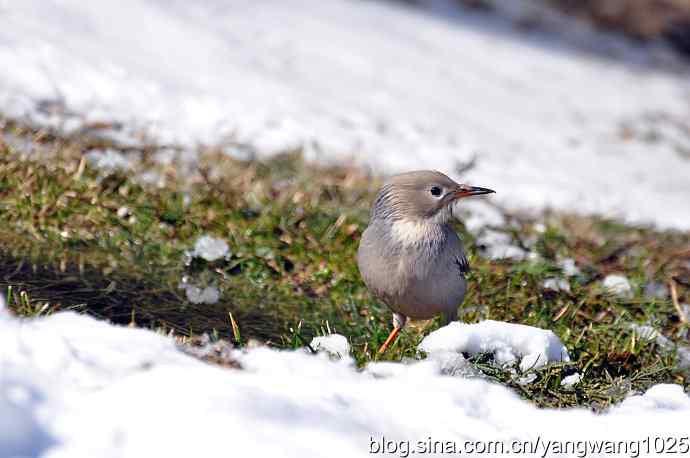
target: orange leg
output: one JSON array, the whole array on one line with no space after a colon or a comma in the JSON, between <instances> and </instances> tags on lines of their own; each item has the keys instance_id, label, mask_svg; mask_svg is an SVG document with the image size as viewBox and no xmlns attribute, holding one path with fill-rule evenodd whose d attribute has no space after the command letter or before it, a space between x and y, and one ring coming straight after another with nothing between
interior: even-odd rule
<instances>
[{"instance_id":1,"label":"orange leg","mask_svg":"<svg viewBox=\"0 0 690 458\"><path fill-rule=\"evenodd\" d=\"M382 344L377 353L380 355L383 354L390 344L395 340L402 328L398 326L395 326L383 344Z\"/></svg>"}]
</instances>

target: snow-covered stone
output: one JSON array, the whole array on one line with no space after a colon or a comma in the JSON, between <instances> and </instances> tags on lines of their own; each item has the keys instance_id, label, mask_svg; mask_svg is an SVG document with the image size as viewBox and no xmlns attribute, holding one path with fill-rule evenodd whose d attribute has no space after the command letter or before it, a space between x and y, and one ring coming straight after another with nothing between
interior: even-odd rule
<instances>
[{"instance_id":1,"label":"snow-covered stone","mask_svg":"<svg viewBox=\"0 0 690 458\"><path fill-rule=\"evenodd\" d=\"M435 353L451 351L473 355L484 353L492 353L496 362L501 365L511 365L518 362L521 370L542 367L548 363L553 362L570 361L569 354L557 336L551 331L524 325L487 320L478 323L468 324L453 322L433 332L423 339L417 348L433 356Z\"/></svg>"}]
</instances>

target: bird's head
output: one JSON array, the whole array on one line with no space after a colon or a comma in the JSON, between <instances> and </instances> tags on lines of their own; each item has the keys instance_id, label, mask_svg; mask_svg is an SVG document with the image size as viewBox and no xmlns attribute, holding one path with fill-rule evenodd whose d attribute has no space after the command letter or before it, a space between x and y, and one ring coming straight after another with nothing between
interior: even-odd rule
<instances>
[{"instance_id":1,"label":"bird's head","mask_svg":"<svg viewBox=\"0 0 690 458\"><path fill-rule=\"evenodd\" d=\"M377 197L372 210L372 219L378 219L398 221L446 223L452 216L452 207L457 200L466 197L494 193L491 189L476 187L458 183L438 171L414 171L392 176L382 188Z\"/></svg>"}]
</instances>

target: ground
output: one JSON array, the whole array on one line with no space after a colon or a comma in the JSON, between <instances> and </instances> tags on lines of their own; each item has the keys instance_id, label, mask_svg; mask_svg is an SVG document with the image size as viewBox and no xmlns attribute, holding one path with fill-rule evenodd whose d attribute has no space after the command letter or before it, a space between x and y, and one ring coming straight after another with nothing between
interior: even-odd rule
<instances>
[{"instance_id":1,"label":"ground","mask_svg":"<svg viewBox=\"0 0 690 458\"><path fill-rule=\"evenodd\" d=\"M335 332L346 335L358 366L371 361L421 357L416 348L422 338L441 324L437 320L413 323L381 359L374 353L390 331L391 313L368 293L357 271L355 255L359 237L367 222L369 206L381 180L354 167L316 165L304 161L296 151L262 161L233 160L212 149L201 153L201 168L185 180L144 160L132 161L130 169L104 169L82 152L104 147L88 136L68 138L5 120L3 136L23 140L39 151L33 159L20 159L22 151L3 142L1 175L4 225L1 233L3 284L11 308L19 315L34 316L72 309L117 323L149 328L193 344L205 335L240 348L253 341L276 348L302 348L315 336ZM526 385L508 368L499 368L481 354L471 359L484 375L512 387L522 396L544 407L582 406L598 410L660 382L689 385L688 363L672 347L687 344L687 289L690 277L688 232L660 231L597 217L554 212L526 216L491 207L505 221L476 223L470 232L460 219L455 225L465 241L472 269L460 319L470 323L490 319L526 324L555 331L571 354L571 361L537 370L538 380ZM207 234L227 242L229 255L210 262L190 255L197 238ZM193 303L187 295L184 284L219 289L220 299ZM625 276L632 288L617 295L602 282L610 273ZM122 157L145 157L160 151L153 143L145 151L110 145L112 151L123 150ZM583 377L575 389L560 386L561 379L577 372ZM159 172L161 180L153 184L139 178ZM666 343L649 334L654 329L668 339ZM674 304L670 284L677 293Z\"/></svg>"}]
</instances>

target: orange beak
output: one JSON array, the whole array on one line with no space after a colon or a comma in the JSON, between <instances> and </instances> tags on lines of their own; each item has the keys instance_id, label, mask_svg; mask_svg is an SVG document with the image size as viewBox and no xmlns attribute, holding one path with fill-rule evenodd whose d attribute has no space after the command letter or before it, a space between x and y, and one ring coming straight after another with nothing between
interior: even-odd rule
<instances>
[{"instance_id":1,"label":"orange beak","mask_svg":"<svg viewBox=\"0 0 690 458\"><path fill-rule=\"evenodd\" d=\"M457 190L453 192L453 200L471 196L482 195L486 194L495 193L495 191L487 188L480 187L476 187L465 185L460 185Z\"/></svg>"}]
</instances>

